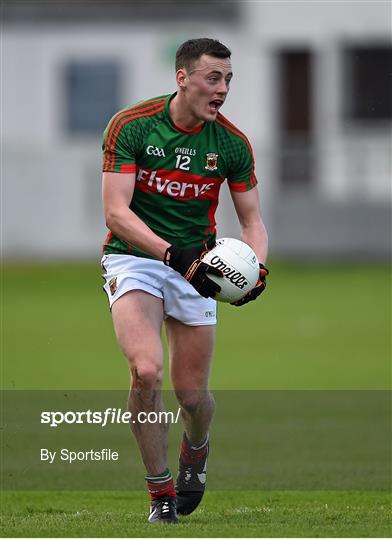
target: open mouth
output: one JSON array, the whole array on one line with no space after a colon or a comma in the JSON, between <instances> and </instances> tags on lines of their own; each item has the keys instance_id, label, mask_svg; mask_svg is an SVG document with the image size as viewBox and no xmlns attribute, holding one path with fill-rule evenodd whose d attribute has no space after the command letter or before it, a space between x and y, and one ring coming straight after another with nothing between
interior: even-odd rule
<instances>
[{"instance_id":1,"label":"open mouth","mask_svg":"<svg viewBox=\"0 0 392 540\"><path fill-rule=\"evenodd\" d=\"M209 102L209 107L212 113L218 112L219 108L224 104L223 100L217 99L215 100L211 100L213 101Z\"/></svg>"}]
</instances>

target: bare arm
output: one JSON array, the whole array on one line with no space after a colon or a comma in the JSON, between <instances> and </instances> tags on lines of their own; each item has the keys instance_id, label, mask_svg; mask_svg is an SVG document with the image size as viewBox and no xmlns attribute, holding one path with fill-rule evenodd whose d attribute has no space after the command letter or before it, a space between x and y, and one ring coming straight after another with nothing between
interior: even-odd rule
<instances>
[{"instance_id":1,"label":"bare arm","mask_svg":"<svg viewBox=\"0 0 392 540\"><path fill-rule=\"evenodd\" d=\"M162 260L163 260L166 249L171 245L158 236L137 216L130 210L129 205L132 199L135 185L135 173L113 173L105 172L103 175L103 199L104 213L107 227L117 236L121 239L132 244L150 254Z\"/></svg>"},{"instance_id":2,"label":"bare arm","mask_svg":"<svg viewBox=\"0 0 392 540\"><path fill-rule=\"evenodd\" d=\"M231 191L231 195L240 224L241 228L241 239L252 247L258 257L259 261L264 264L266 262L268 250L268 237L266 229L262 220L259 201L259 195L257 186L246 192L239 192Z\"/></svg>"}]
</instances>

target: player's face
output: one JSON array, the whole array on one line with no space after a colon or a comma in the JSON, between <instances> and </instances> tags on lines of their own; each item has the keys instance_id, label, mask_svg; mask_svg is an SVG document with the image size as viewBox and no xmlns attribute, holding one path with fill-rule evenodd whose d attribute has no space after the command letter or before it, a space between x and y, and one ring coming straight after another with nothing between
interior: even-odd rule
<instances>
[{"instance_id":1,"label":"player's face","mask_svg":"<svg viewBox=\"0 0 392 540\"><path fill-rule=\"evenodd\" d=\"M185 95L188 106L192 115L198 120L203 122L208 121L214 121L227 96L232 76L232 71L230 59L222 59L206 55L202 55L194 64L191 69L187 74L185 81Z\"/></svg>"}]
</instances>

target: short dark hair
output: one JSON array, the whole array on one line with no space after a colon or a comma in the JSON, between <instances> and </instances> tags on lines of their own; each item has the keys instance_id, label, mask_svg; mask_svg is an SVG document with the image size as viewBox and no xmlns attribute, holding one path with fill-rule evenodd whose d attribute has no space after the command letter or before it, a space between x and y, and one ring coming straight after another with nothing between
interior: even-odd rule
<instances>
[{"instance_id":1,"label":"short dark hair","mask_svg":"<svg viewBox=\"0 0 392 540\"><path fill-rule=\"evenodd\" d=\"M229 58L231 55L231 51L224 45L217 40L208 38L200 38L196 39L191 39L183 43L178 49L176 53L176 71L184 67L189 70L194 62L200 58L204 54L220 58Z\"/></svg>"}]
</instances>

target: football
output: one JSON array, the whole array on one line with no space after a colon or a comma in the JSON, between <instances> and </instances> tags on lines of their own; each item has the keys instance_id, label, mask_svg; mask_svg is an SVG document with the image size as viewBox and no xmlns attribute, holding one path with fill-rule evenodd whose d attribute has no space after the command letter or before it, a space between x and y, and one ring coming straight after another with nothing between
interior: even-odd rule
<instances>
[{"instance_id":1,"label":"football","mask_svg":"<svg viewBox=\"0 0 392 540\"><path fill-rule=\"evenodd\" d=\"M221 302L231 303L237 301L247 294L257 283L259 275L259 263L256 255L252 249L246 243L234 238L221 238L216 240L216 246L205 254L202 261L222 271L224 277L220 277L209 274L209 278L216 282L221 288L221 292L216 295L215 299Z\"/></svg>"}]
</instances>

